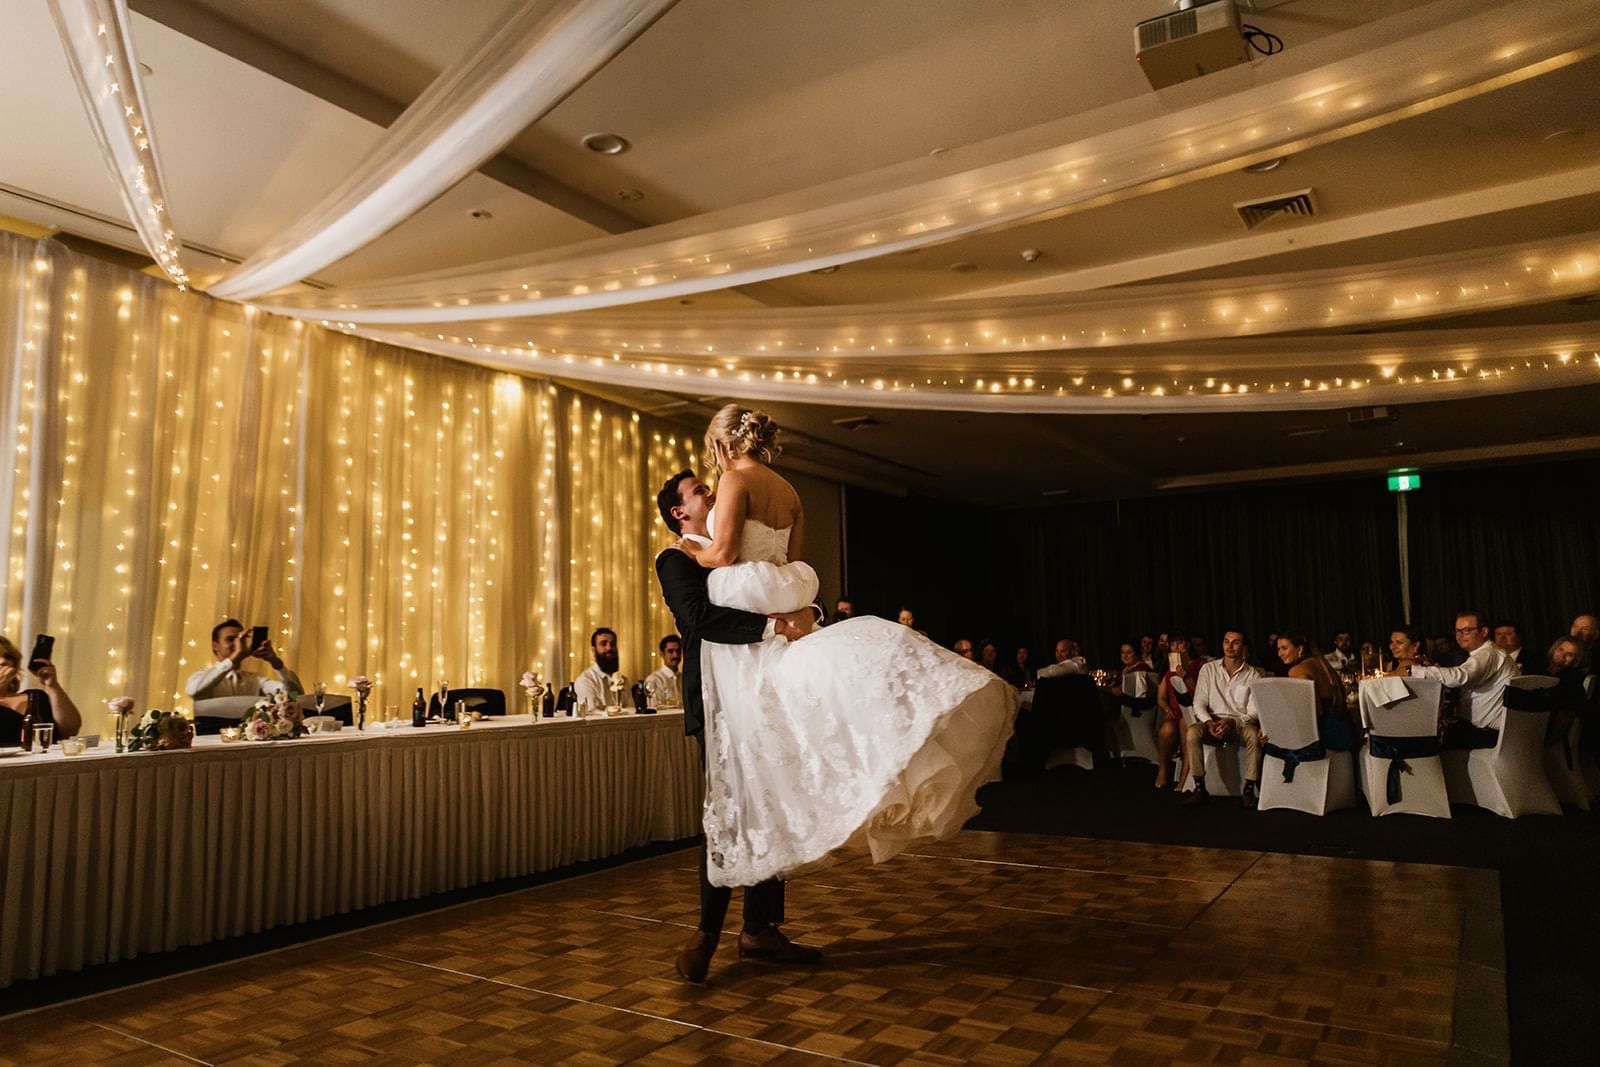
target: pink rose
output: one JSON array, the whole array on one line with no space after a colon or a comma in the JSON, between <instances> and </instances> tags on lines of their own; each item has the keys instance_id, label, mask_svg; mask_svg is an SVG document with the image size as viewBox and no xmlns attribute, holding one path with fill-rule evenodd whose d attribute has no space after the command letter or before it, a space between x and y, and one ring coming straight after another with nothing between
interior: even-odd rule
<instances>
[{"instance_id":1,"label":"pink rose","mask_svg":"<svg viewBox=\"0 0 1600 1067\"><path fill-rule=\"evenodd\" d=\"M266 741L271 737L272 727L267 721L258 718L250 721L245 728L245 737L251 741Z\"/></svg>"},{"instance_id":2,"label":"pink rose","mask_svg":"<svg viewBox=\"0 0 1600 1067\"><path fill-rule=\"evenodd\" d=\"M121 696L112 699L107 702L109 708L115 714L125 714L131 711L135 704L134 698L126 696Z\"/></svg>"}]
</instances>

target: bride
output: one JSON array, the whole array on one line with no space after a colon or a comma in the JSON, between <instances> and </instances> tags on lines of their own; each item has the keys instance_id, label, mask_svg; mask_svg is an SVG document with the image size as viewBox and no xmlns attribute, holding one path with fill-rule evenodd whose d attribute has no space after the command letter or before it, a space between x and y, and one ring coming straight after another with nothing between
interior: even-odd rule
<instances>
[{"instance_id":1,"label":"bride","mask_svg":"<svg viewBox=\"0 0 1600 1067\"><path fill-rule=\"evenodd\" d=\"M841 853L868 853L880 863L920 840L950 836L979 810L973 796L980 785L996 778L1016 711L1016 692L995 675L925 639L910 628L871 616L846 620L791 643L780 636L749 645L703 643L701 663L707 754L706 831L709 881L718 886L752 885L821 865ZM730 403L714 416L705 435L705 462L718 480L715 505L708 519L710 546L682 540L675 546L711 570L706 588L713 604L763 614L790 612L808 607L818 594L818 576L802 559L806 519L796 489L768 466L779 452L777 425L765 414Z\"/></svg>"}]
</instances>

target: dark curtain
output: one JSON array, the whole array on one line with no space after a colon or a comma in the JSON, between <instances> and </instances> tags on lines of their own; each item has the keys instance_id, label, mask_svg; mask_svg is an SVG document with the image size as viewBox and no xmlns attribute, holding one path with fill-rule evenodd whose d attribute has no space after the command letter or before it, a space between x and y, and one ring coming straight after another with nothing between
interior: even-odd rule
<instances>
[{"instance_id":1,"label":"dark curtain","mask_svg":"<svg viewBox=\"0 0 1600 1067\"><path fill-rule=\"evenodd\" d=\"M957 637L996 637L1005 658L1019 644L1029 645L1038 664L1058 636L1074 635L1097 664L1113 664L1119 642L1177 627L1206 637L1214 655L1223 629L1242 627L1259 643L1270 630L1302 629L1324 650L1338 628L1384 646L1389 630L1402 619L1396 502L1379 475L1292 486L1250 487L1125 501L1006 511L850 490L848 496L849 585L859 609L891 616L903 602L915 608L920 628L947 645ZM1426 630L1447 630L1452 612L1465 602L1520 621L1541 650L1577 613L1600 606L1600 461L1568 462L1425 474L1423 488L1408 495L1414 620ZM1258 661L1272 653L1257 647Z\"/></svg>"},{"instance_id":2,"label":"dark curtain","mask_svg":"<svg viewBox=\"0 0 1600 1067\"><path fill-rule=\"evenodd\" d=\"M1508 619L1522 624L1526 645L1539 651L1539 663L1549 643L1568 632L1571 620L1580 613L1600 611L1600 459L1469 471L1423 472L1423 488L1408 497L1414 618L1429 630L1449 631L1455 612L1465 609L1486 610L1494 620Z\"/></svg>"}]
</instances>

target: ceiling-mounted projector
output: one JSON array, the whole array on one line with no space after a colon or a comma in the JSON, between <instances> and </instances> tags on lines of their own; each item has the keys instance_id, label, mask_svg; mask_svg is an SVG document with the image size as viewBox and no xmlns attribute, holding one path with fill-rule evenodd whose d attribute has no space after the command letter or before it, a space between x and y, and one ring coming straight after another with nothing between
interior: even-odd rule
<instances>
[{"instance_id":1,"label":"ceiling-mounted projector","mask_svg":"<svg viewBox=\"0 0 1600 1067\"><path fill-rule=\"evenodd\" d=\"M1209 0L1137 24L1135 28L1136 57L1152 86L1158 89L1249 61L1249 54L1234 0Z\"/></svg>"}]
</instances>

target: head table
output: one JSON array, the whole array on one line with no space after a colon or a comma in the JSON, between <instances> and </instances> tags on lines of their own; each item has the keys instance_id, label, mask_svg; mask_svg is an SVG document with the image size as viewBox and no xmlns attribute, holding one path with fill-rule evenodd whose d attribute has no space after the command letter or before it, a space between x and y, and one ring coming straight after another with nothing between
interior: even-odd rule
<instances>
[{"instance_id":1,"label":"head table","mask_svg":"<svg viewBox=\"0 0 1600 1067\"><path fill-rule=\"evenodd\" d=\"M532 722L527 714L480 721L468 730L450 725L340 731L288 741L223 743L219 737L198 738L189 750L114 754L108 740L78 756L26 754L0 758L0 985L214 940L607 856L651 841L684 839L701 833L702 774L697 746L685 736L682 711Z\"/></svg>"}]
</instances>

